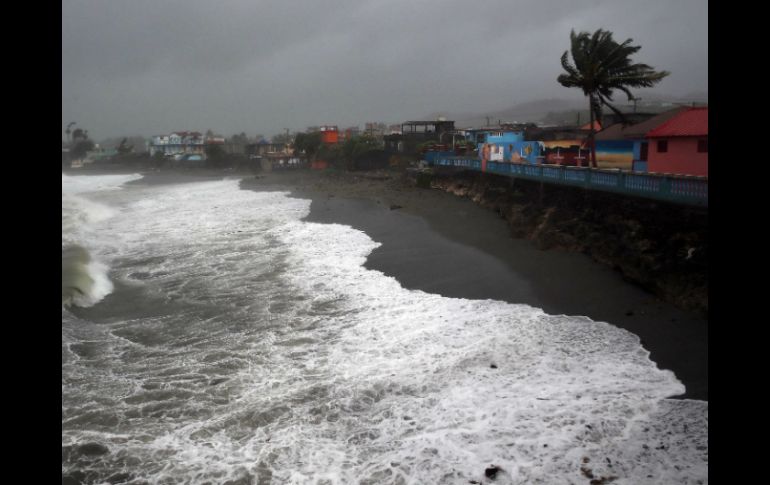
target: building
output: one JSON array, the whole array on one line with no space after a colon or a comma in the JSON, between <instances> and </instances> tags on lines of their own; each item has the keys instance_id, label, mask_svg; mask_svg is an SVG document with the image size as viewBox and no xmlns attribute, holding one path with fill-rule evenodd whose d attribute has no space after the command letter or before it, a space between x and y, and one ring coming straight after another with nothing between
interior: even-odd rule
<instances>
[{"instance_id":1,"label":"building","mask_svg":"<svg viewBox=\"0 0 770 485\"><path fill-rule=\"evenodd\" d=\"M245 148L245 153L251 158L263 157L274 154L292 154L287 143L270 143L263 139L258 142L251 144L247 144Z\"/></svg>"},{"instance_id":2,"label":"building","mask_svg":"<svg viewBox=\"0 0 770 485\"><path fill-rule=\"evenodd\" d=\"M324 125L319 128L321 135L321 139L322 143L327 144L335 144L339 142L339 133L337 125Z\"/></svg>"},{"instance_id":3,"label":"building","mask_svg":"<svg viewBox=\"0 0 770 485\"><path fill-rule=\"evenodd\" d=\"M648 172L703 176L708 176L708 107L692 107L681 111L664 123L647 133L645 137L649 140L648 161Z\"/></svg>"},{"instance_id":4,"label":"building","mask_svg":"<svg viewBox=\"0 0 770 485\"><path fill-rule=\"evenodd\" d=\"M179 132L174 132L168 135L158 135L151 137L148 147L151 156L160 153L167 157L174 157L186 154L203 154L205 151L205 143L209 140L205 140L202 134L198 132L193 132L181 131Z\"/></svg>"},{"instance_id":5,"label":"building","mask_svg":"<svg viewBox=\"0 0 770 485\"><path fill-rule=\"evenodd\" d=\"M568 166L588 166L589 162L586 141L590 131L590 123L582 126L558 126L546 127L528 126L525 132L525 140L542 142L542 152L538 161L541 163Z\"/></svg>"},{"instance_id":6,"label":"building","mask_svg":"<svg viewBox=\"0 0 770 485\"><path fill-rule=\"evenodd\" d=\"M351 139L355 137L360 136L361 132L359 126L352 126L346 128L339 133L339 141L343 142Z\"/></svg>"},{"instance_id":7,"label":"building","mask_svg":"<svg viewBox=\"0 0 770 485\"><path fill-rule=\"evenodd\" d=\"M401 124L400 133L387 135L383 137L386 151L391 152L411 154L417 153L419 145L432 141L440 144L449 142L449 135L455 132L454 121L449 121L441 119L434 121L408 121Z\"/></svg>"},{"instance_id":8,"label":"building","mask_svg":"<svg viewBox=\"0 0 770 485\"><path fill-rule=\"evenodd\" d=\"M504 127L494 128L487 127L479 129L471 129L465 130L467 140L476 144L478 156L482 161L515 162L537 163L542 159L543 145L540 141L526 141L524 131L520 129L508 129Z\"/></svg>"},{"instance_id":9,"label":"building","mask_svg":"<svg viewBox=\"0 0 770 485\"><path fill-rule=\"evenodd\" d=\"M688 109L684 106L655 115L638 123L625 126L619 123L614 124L597 133L595 138L596 142L597 165L601 167L626 169L641 172L648 172L649 141L646 137L648 133Z\"/></svg>"}]
</instances>

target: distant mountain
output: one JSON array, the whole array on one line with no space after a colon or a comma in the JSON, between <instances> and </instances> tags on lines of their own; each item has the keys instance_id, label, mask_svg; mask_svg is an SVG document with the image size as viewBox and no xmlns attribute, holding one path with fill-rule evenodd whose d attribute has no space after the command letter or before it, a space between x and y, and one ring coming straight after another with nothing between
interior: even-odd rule
<instances>
[{"instance_id":1,"label":"distant mountain","mask_svg":"<svg viewBox=\"0 0 770 485\"><path fill-rule=\"evenodd\" d=\"M555 111L562 111L574 109L581 109L585 103L580 101L552 98L520 103L505 109L483 113L443 113L430 115L427 119L435 119L439 116L443 116L449 120L454 120L457 127L480 127L488 124L497 125L498 121L505 122L538 122L549 113Z\"/></svg>"},{"instance_id":2,"label":"distant mountain","mask_svg":"<svg viewBox=\"0 0 770 485\"><path fill-rule=\"evenodd\" d=\"M587 123L589 119L586 100L549 98L520 103L505 109L483 113L471 113L451 112L433 113L424 119L435 119L442 116L448 120L454 120L456 127L460 128L496 125L500 122L528 122L554 124L570 124ZM702 92L693 92L683 96L674 96L660 93L646 93L645 96L638 95L636 110L640 112L661 112L675 107L679 104L702 103L708 103L708 93ZM634 105L626 99L622 92L620 96L616 96L614 105L622 112L634 112Z\"/></svg>"}]
</instances>

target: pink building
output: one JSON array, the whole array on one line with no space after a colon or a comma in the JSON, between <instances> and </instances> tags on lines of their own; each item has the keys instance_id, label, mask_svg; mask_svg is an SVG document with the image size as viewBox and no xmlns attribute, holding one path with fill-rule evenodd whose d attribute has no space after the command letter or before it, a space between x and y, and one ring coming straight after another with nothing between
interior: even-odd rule
<instances>
[{"instance_id":1,"label":"pink building","mask_svg":"<svg viewBox=\"0 0 770 485\"><path fill-rule=\"evenodd\" d=\"M708 176L708 107L692 107L681 112L656 128L648 132L646 136L649 140L648 167L649 172L681 174L687 175Z\"/></svg>"}]
</instances>

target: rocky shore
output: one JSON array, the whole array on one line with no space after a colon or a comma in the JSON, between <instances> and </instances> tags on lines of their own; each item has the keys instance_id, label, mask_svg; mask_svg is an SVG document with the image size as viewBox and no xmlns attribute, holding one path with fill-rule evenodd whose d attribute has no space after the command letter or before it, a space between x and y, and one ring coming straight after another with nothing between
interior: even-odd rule
<instances>
[{"instance_id":1,"label":"rocky shore","mask_svg":"<svg viewBox=\"0 0 770 485\"><path fill-rule=\"evenodd\" d=\"M708 319L708 214L706 210L600 192L543 184L522 180L510 180L483 174L467 172L433 177L430 186L471 200L494 211L506 220L514 237L528 239L541 249L573 251L586 254L596 261L617 270L626 280L683 309L696 312Z\"/></svg>"}]
</instances>

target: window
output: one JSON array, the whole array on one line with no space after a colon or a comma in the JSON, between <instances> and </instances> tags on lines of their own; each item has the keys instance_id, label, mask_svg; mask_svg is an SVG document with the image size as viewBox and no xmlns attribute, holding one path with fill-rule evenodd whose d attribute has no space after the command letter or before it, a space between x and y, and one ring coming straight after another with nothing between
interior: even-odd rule
<instances>
[{"instance_id":1,"label":"window","mask_svg":"<svg viewBox=\"0 0 770 485\"><path fill-rule=\"evenodd\" d=\"M660 153L664 153L668 151L668 145L667 140L659 140L657 143L657 152Z\"/></svg>"},{"instance_id":2,"label":"window","mask_svg":"<svg viewBox=\"0 0 770 485\"><path fill-rule=\"evenodd\" d=\"M708 153L708 140L706 139L701 139L699 140L698 141L697 152L702 153Z\"/></svg>"}]
</instances>

